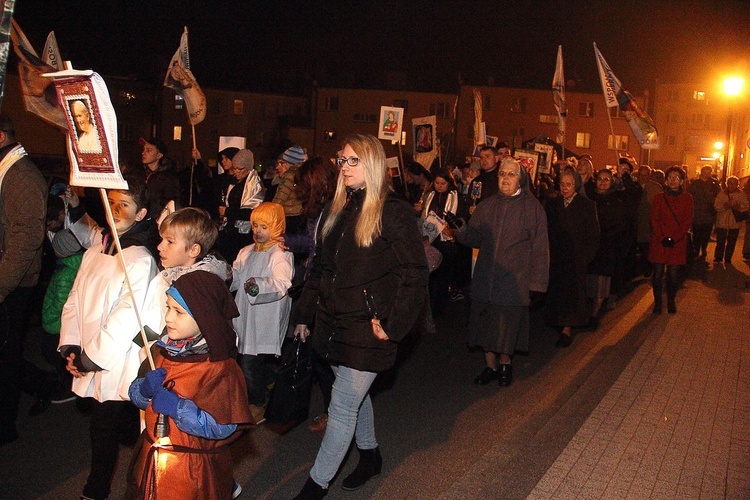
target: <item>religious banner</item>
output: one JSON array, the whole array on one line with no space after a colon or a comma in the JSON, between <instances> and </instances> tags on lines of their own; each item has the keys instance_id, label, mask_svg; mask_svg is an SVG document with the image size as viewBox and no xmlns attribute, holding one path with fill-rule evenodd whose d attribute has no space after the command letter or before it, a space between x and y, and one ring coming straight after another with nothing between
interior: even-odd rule
<instances>
[{"instance_id":1,"label":"religious banner","mask_svg":"<svg viewBox=\"0 0 750 500\"><path fill-rule=\"evenodd\" d=\"M172 89L184 99L185 105L191 125L196 125L204 120L206 112L206 99L203 92L190 69L190 65L188 43L188 32L187 27L184 27L184 31L181 37L180 45L170 61L163 85Z\"/></svg>"},{"instance_id":2,"label":"religious banner","mask_svg":"<svg viewBox=\"0 0 750 500\"><path fill-rule=\"evenodd\" d=\"M378 138L385 140L397 140L401 137L404 115L404 108L381 106L380 114L380 118L378 130Z\"/></svg>"},{"instance_id":3,"label":"religious banner","mask_svg":"<svg viewBox=\"0 0 750 500\"><path fill-rule=\"evenodd\" d=\"M539 153L538 171L539 173L548 174L551 172L551 169L554 152L554 148L552 145L536 143L534 145L534 150Z\"/></svg>"},{"instance_id":4,"label":"religious banner","mask_svg":"<svg viewBox=\"0 0 750 500\"><path fill-rule=\"evenodd\" d=\"M29 112L36 115L53 126L63 129L67 128L65 117L62 109L58 104L55 88L52 80L43 76L43 74L58 71L63 69L53 32L48 38L42 58L38 56L35 50L17 23L13 19L11 34L14 51L18 58L18 72L25 108Z\"/></svg>"},{"instance_id":5,"label":"religious banner","mask_svg":"<svg viewBox=\"0 0 750 500\"><path fill-rule=\"evenodd\" d=\"M391 178L400 178L400 173L399 162L398 157L390 157L386 158L386 166L388 171Z\"/></svg>"},{"instance_id":6,"label":"religious banner","mask_svg":"<svg viewBox=\"0 0 750 500\"><path fill-rule=\"evenodd\" d=\"M539 152L528 150L515 150L513 157L519 162L520 166L526 170L530 178L532 183L536 183L536 179L539 162Z\"/></svg>"},{"instance_id":7,"label":"religious banner","mask_svg":"<svg viewBox=\"0 0 750 500\"><path fill-rule=\"evenodd\" d=\"M77 186L113 189L127 189L127 183L121 175L118 160L117 120L105 82L100 75L90 70L66 70L42 75L53 79L59 105L63 111L66 123L68 154L71 166L70 184Z\"/></svg>"},{"instance_id":8,"label":"religious banner","mask_svg":"<svg viewBox=\"0 0 750 500\"><path fill-rule=\"evenodd\" d=\"M436 118L435 115L412 119L414 150L414 155L422 153L430 153L435 149L437 136L436 127Z\"/></svg>"}]
</instances>

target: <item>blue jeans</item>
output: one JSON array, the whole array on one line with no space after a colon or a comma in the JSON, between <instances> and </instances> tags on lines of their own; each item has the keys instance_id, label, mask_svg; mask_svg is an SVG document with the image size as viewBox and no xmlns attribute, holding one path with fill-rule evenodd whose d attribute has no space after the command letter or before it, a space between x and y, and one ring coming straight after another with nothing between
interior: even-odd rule
<instances>
[{"instance_id":1,"label":"blue jeans","mask_svg":"<svg viewBox=\"0 0 750 500\"><path fill-rule=\"evenodd\" d=\"M374 419L372 403L368 391L378 373L361 371L344 366L332 367L335 376L330 405L328 411L329 416L326 431L314 465L310 472L310 477L319 485L326 488L337 472L350 445L352 437L356 438L357 447L361 449L373 449L378 446L374 432Z\"/></svg>"}]
</instances>

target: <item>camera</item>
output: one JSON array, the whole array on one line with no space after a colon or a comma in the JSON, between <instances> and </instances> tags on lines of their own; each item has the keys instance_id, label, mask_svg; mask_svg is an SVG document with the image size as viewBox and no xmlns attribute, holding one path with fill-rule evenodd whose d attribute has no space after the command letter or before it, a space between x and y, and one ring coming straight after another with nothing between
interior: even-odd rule
<instances>
[{"instance_id":1,"label":"camera","mask_svg":"<svg viewBox=\"0 0 750 500\"><path fill-rule=\"evenodd\" d=\"M662 239L661 243L662 245L667 248L673 248L675 245L675 240L671 237L668 236Z\"/></svg>"}]
</instances>

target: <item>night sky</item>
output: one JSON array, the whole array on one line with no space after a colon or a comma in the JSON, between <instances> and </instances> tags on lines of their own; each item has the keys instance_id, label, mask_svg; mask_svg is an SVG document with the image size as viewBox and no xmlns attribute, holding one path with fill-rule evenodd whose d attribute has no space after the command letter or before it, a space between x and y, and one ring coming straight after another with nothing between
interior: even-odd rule
<instances>
[{"instance_id":1,"label":"night sky","mask_svg":"<svg viewBox=\"0 0 750 500\"><path fill-rule=\"evenodd\" d=\"M726 73L750 69L750 2L710 0L654 1L518 1L484 2L435 1L320 2L262 1L16 0L15 17L37 50L41 50L48 31L55 30L63 58L72 61L76 69L93 69L103 75L131 76L156 83L162 82L167 65L178 44L184 24L189 27L191 67L199 83L206 87L284 93L305 93L314 80L321 86L383 87L388 79L407 82L409 89L455 91L456 82L537 88L550 88L558 43L563 45L568 90L600 91L592 45L595 41L613 70L627 89L637 93L654 86L655 81L688 81L714 76L718 82Z\"/></svg>"}]
</instances>

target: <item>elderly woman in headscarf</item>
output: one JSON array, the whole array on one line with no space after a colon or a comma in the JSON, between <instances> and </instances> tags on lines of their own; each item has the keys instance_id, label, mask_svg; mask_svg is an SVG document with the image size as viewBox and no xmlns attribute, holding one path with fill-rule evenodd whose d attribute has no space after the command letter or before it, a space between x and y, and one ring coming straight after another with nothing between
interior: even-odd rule
<instances>
[{"instance_id":1,"label":"elderly woman in headscarf","mask_svg":"<svg viewBox=\"0 0 750 500\"><path fill-rule=\"evenodd\" d=\"M529 176L514 158L504 158L498 172L499 192L478 205L469 222L453 232L458 241L479 250L472 287L473 302L470 317L470 344L484 349L486 367L475 379L476 384L485 385L497 379L500 386L509 386L512 381L511 359L515 352L528 350L529 324L529 308L532 295L546 291L548 282L549 254L547 219L540 202L531 194Z\"/></svg>"},{"instance_id":2,"label":"elderly woman in headscarf","mask_svg":"<svg viewBox=\"0 0 750 500\"><path fill-rule=\"evenodd\" d=\"M571 327L586 326L590 316L590 308L586 293L586 275L588 266L595 256L599 243L599 228L596 211L596 204L581 194L582 182L581 176L571 167L565 167L560 174L559 186L561 195L549 201L546 207L550 248L550 279L546 303L546 320L548 324L561 329L557 347L567 347L572 343Z\"/></svg>"},{"instance_id":3,"label":"elderly woman in headscarf","mask_svg":"<svg viewBox=\"0 0 750 500\"><path fill-rule=\"evenodd\" d=\"M587 292L593 303L589 326L595 330L598 326L600 309L605 300L609 297L612 278L615 271L615 262L620 246L627 243L623 237L626 231L626 219L627 215L622 200L614 188L614 176L610 170L603 168L596 173L596 191L590 196L596 204L600 233L600 242L593 261L589 264L587 280Z\"/></svg>"}]
</instances>

